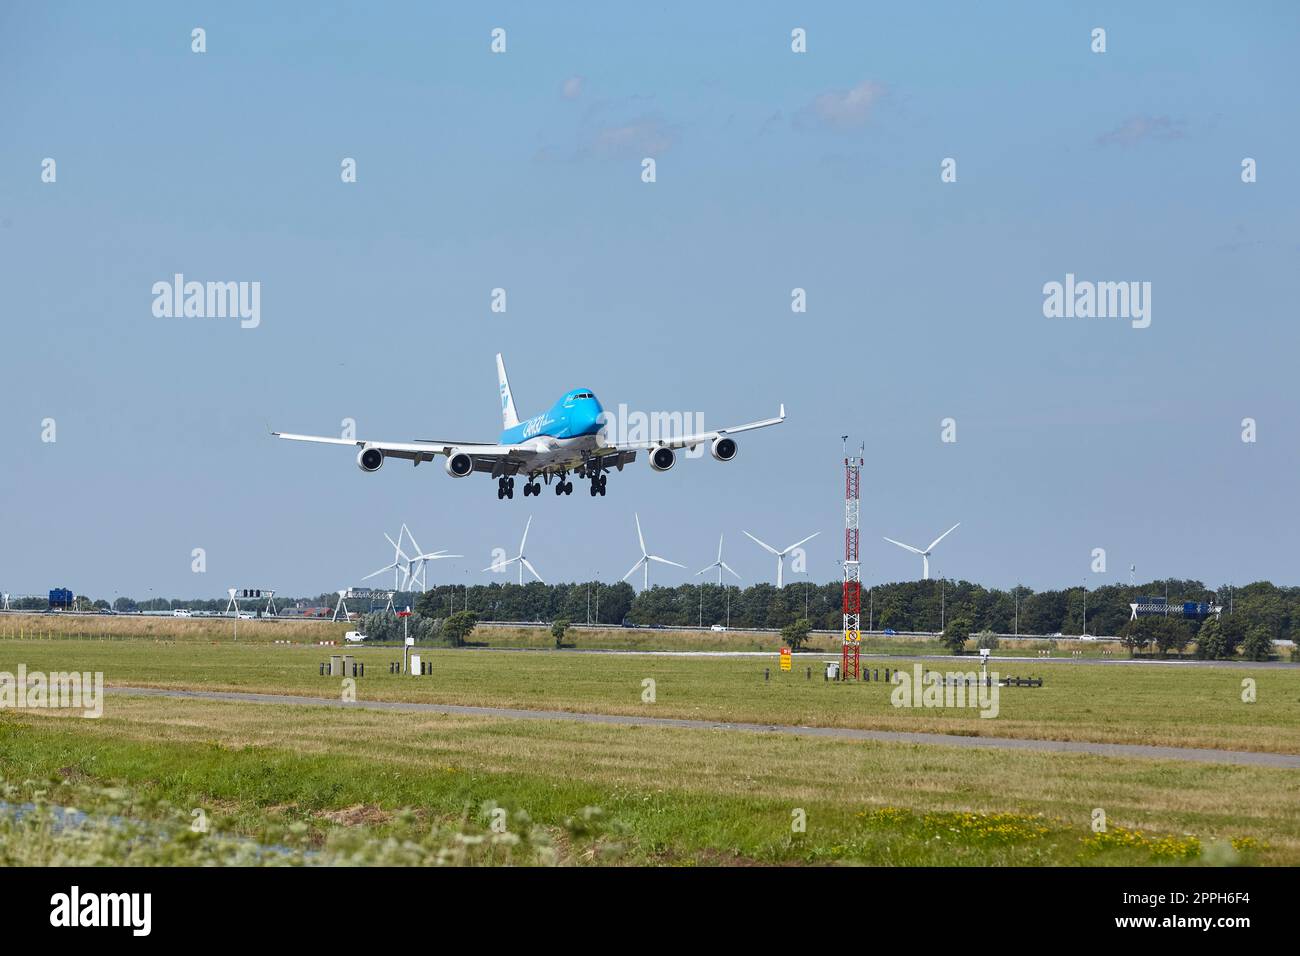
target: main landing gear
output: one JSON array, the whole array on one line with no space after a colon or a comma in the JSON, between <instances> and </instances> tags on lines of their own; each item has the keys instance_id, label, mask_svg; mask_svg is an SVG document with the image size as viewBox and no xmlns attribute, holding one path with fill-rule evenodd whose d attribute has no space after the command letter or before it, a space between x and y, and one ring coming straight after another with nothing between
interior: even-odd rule
<instances>
[{"instance_id":1,"label":"main landing gear","mask_svg":"<svg viewBox=\"0 0 1300 956\"><path fill-rule=\"evenodd\" d=\"M593 470L587 472L586 476L590 478L590 493L592 497L606 495L607 475ZM554 487L556 496L570 496L574 490L574 483L566 473L555 475ZM498 499L514 498L515 478L511 476L498 478ZM524 497L540 496L542 492L542 484L535 476L529 476L523 488Z\"/></svg>"}]
</instances>

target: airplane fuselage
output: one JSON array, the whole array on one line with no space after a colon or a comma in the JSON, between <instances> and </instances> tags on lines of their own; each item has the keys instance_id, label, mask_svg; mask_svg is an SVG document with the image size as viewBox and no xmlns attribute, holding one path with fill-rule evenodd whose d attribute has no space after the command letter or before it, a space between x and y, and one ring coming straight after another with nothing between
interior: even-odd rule
<instances>
[{"instance_id":1,"label":"airplane fuselage","mask_svg":"<svg viewBox=\"0 0 1300 956\"><path fill-rule=\"evenodd\" d=\"M593 392L587 389L575 389L565 395L544 413L522 421L517 425L502 431L499 440L502 445L523 444L537 438L572 439L596 435L600 431L603 408Z\"/></svg>"},{"instance_id":2,"label":"airplane fuselage","mask_svg":"<svg viewBox=\"0 0 1300 956\"><path fill-rule=\"evenodd\" d=\"M498 442L503 445L528 445L545 447L532 462L532 470L561 467L570 468L577 466L600 447L599 435L602 428L603 406L590 389L574 389L564 395L550 409L501 432Z\"/></svg>"}]
</instances>

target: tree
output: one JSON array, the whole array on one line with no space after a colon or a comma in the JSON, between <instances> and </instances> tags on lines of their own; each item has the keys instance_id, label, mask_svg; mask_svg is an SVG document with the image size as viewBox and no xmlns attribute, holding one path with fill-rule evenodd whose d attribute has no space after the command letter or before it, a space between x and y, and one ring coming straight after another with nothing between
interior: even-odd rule
<instances>
[{"instance_id":1,"label":"tree","mask_svg":"<svg viewBox=\"0 0 1300 956\"><path fill-rule=\"evenodd\" d=\"M1271 656L1274 649L1272 634L1267 626L1261 624L1250 627L1247 631L1242 647L1243 654L1247 659L1255 661L1267 661Z\"/></svg>"},{"instance_id":2,"label":"tree","mask_svg":"<svg viewBox=\"0 0 1300 956\"><path fill-rule=\"evenodd\" d=\"M805 618L799 618L782 628L781 635L784 644L794 650L799 650L807 640L811 626L809 621Z\"/></svg>"},{"instance_id":3,"label":"tree","mask_svg":"<svg viewBox=\"0 0 1300 956\"><path fill-rule=\"evenodd\" d=\"M999 639L991 630L985 630L978 635L977 644L978 648L983 649L996 650L999 646Z\"/></svg>"},{"instance_id":4,"label":"tree","mask_svg":"<svg viewBox=\"0 0 1300 956\"><path fill-rule=\"evenodd\" d=\"M456 647L463 646L477 624L478 618L474 611L458 611L447 618L443 623L441 631L450 645Z\"/></svg>"},{"instance_id":5,"label":"tree","mask_svg":"<svg viewBox=\"0 0 1300 956\"><path fill-rule=\"evenodd\" d=\"M566 632L571 622L566 618L561 618L553 623L551 627L551 633L555 640L556 649L561 649Z\"/></svg>"},{"instance_id":6,"label":"tree","mask_svg":"<svg viewBox=\"0 0 1300 956\"><path fill-rule=\"evenodd\" d=\"M1211 617L1203 623L1196 637L1196 654L1198 658L1208 660L1223 659L1230 656L1227 650L1228 644L1225 634L1218 619Z\"/></svg>"},{"instance_id":7,"label":"tree","mask_svg":"<svg viewBox=\"0 0 1300 956\"><path fill-rule=\"evenodd\" d=\"M941 643L953 654L959 655L963 652L971 631L971 625L969 620L963 617L959 617L949 621L941 637Z\"/></svg>"},{"instance_id":8,"label":"tree","mask_svg":"<svg viewBox=\"0 0 1300 956\"><path fill-rule=\"evenodd\" d=\"M1153 643L1155 636L1152 622L1158 618L1145 617L1130 620L1120 632L1121 643L1130 650L1130 655L1134 656L1138 651L1143 651Z\"/></svg>"},{"instance_id":9,"label":"tree","mask_svg":"<svg viewBox=\"0 0 1300 956\"><path fill-rule=\"evenodd\" d=\"M1182 619L1162 616L1150 619L1154 622L1154 640L1163 658L1170 649L1176 650L1181 654L1190 640L1191 636L1189 629Z\"/></svg>"}]
</instances>

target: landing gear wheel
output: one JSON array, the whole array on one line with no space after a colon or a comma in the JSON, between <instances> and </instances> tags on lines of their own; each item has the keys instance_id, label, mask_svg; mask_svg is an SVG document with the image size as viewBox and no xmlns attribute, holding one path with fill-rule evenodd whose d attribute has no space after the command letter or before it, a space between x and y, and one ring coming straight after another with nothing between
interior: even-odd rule
<instances>
[{"instance_id":1,"label":"landing gear wheel","mask_svg":"<svg viewBox=\"0 0 1300 956\"><path fill-rule=\"evenodd\" d=\"M556 483L555 488L555 492L556 496L564 495L564 490L565 482L561 480Z\"/></svg>"},{"instance_id":2,"label":"landing gear wheel","mask_svg":"<svg viewBox=\"0 0 1300 956\"><path fill-rule=\"evenodd\" d=\"M606 492L607 476L601 475L599 478L599 490L598 492L600 496L605 496Z\"/></svg>"},{"instance_id":3,"label":"landing gear wheel","mask_svg":"<svg viewBox=\"0 0 1300 956\"><path fill-rule=\"evenodd\" d=\"M565 495L571 495L573 491L573 483L570 481L566 481L564 484L564 491Z\"/></svg>"}]
</instances>

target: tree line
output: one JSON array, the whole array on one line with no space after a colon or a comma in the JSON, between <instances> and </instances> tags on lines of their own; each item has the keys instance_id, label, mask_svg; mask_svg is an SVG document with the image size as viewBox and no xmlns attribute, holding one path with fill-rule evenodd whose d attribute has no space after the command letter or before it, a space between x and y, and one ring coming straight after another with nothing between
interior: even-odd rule
<instances>
[{"instance_id":1,"label":"tree line","mask_svg":"<svg viewBox=\"0 0 1300 956\"><path fill-rule=\"evenodd\" d=\"M1216 601L1224 606L1224 616L1248 633L1253 627L1272 639L1291 639L1300 621L1300 587L1282 587L1266 582L1209 589L1201 581L1170 579L1133 586L1117 584L1039 591L1024 587L1000 590L961 580L899 581L862 588L863 630L942 633L958 623L970 633L1122 636L1129 624L1129 604L1141 596L1167 597L1174 620L1183 602ZM842 623L842 582L786 584L781 590L767 583L742 587L707 583L657 586L637 594L628 583L585 582L547 585L536 581L526 584L438 585L421 594L399 592L393 600L398 607L411 607L423 617L443 620L458 611L471 611L479 621L530 621L673 627L714 626L778 630L803 619L811 629L839 631ZM141 601L119 596L112 607L120 611L186 609L223 612L228 599L155 599ZM333 608L338 596L329 592L311 597L275 600L282 613L295 605ZM378 609L351 601L349 609L363 613ZM1189 640L1194 640L1202 625L1188 622ZM83 607L108 604L80 598Z\"/></svg>"}]
</instances>

